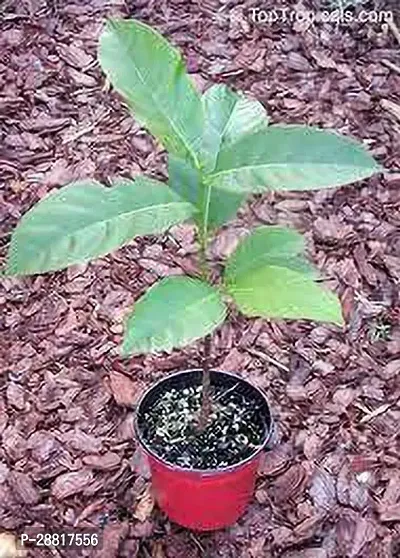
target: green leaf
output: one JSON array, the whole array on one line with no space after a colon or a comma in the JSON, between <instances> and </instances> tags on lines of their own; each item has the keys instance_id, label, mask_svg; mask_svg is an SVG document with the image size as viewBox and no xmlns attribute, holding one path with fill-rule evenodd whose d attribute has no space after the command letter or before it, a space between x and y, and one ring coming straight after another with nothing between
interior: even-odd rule
<instances>
[{"instance_id":1,"label":"green leaf","mask_svg":"<svg viewBox=\"0 0 400 558\"><path fill-rule=\"evenodd\" d=\"M315 189L342 185L366 178L382 169L362 145L349 138L320 129L302 126L280 126L274 125L263 131L244 138L220 152L215 170L208 179L212 185L228 191L247 192L261 192L267 190L292 190Z\"/></svg>"},{"instance_id":2,"label":"green leaf","mask_svg":"<svg viewBox=\"0 0 400 558\"><path fill-rule=\"evenodd\" d=\"M268 125L268 116L262 104L239 93L234 92L224 85L218 84L209 87L202 97L205 119L205 128L203 142L203 157L205 162L204 169L209 172L214 170L219 153L222 148L226 149L246 136L266 129Z\"/></svg>"},{"instance_id":3,"label":"green leaf","mask_svg":"<svg viewBox=\"0 0 400 558\"><path fill-rule=\"evenodd\" d=\"M127 320L122 349L122 354L157 352L158 351L170 351L174 348L182 347L210 333L223 322L226 316L226 307L217 290L204 282L187 277L174 276L166 278L152 286L140 299L135 305L132 313Z\"/></svg>"},{"instance_id":4,"label":"green leaf","mask_svg":"<svg viewBox=\"0 0 400 558\"><path fill-rule=\"evenodd\" d=\"M122 246L132 240L135 236L162 232L174 224L184 221L193 214L194 209L192 205L182 200L165 185L153 180L142 177L134 181L126 180L117 180L112 188L107 188L94 181L84 181L72 184L51 193L25 214L13 234L9 251L6 271L7 275L24 275L59 270L73 264L86 262L96 257L104 255Z\"/></svg>"},{"instance_id":5,"label":"green leaf","mask_svg":"<svg viewBox=\"0 0 400 558\"><path fill-rule=\"evenodd\" d=\"M271 318L302 319L309 319L317 321L330 321L342 325L343 321L340 303L335 294L325 289L304 274L293 269L270 265L248 274L240 275L235 284L228 285L228 292L232 295L240 310L247 316L259 316Z\"/></svg>"},{"instance_id":6,"label":"green leaf","mask_svg":"<svg viewBox=\"0 0 400 558\"><path fill-rule=\"evenodd\" d=\"M201 180L201 175L199 171L191 165L183 160L169 155L168 161L169 187L184 199L196 206L197 210L197 214L195 218L199 226L201 225L201 215L204 213L206 200L205 198L206 192L204 185ZM210 199L208 213L208 231L217 228L233 217L236 213L243 201L244 197L241 193L229 192L216 188L212 188L210 194Z\"/></svg>"},{"instance_id":7,"label":"green leaf","mask_svg":"<svg viewBox=\"0 0 400 558\"><path fill-rule=\"evenodd\" d=\"M116 90L124 96L138 121L157 137L166 149L183 158L190 156L196 162L201 148L203 125L203 116L201 98L186 72L185 66L180 53L168 41L152 28L136 20L122 20L114 19L108 21L100 39L99 58L101 67Z\"/></svg>"},{"instance_id":8,"label":"green leaf","mask_svg":"<svg viewBox=\"0 0 400 558\"><path fill-rule=\"evenodd\" d=\"M304 257L304 240L296 231L276 226L259 228L241 242L227 263L224 280L226 290L234 299L241 311L247 315L274 318L300 319L305 318L324 321L332 321L339 324L343 324L340 303L335 294L323 288L314 280L317 276L317 271Z\"/></svg>"},{"instance_id":9,"label":"green leaf","mask_svg":"<svg viewBox=\"0 0 400 558\"><path fill-rule=\"evenodd\" d=\"M202 188L201 181L201 172L189 163L172 155L168 155L168 173L169 177L168 182L168 186L174 191L183 199L194 205L199 212L201 205Z\"/></svg>"},{"instance_id":10,"label":"green leaf","mask_svg":"<svg viewBox=\"0 0 400 558\"><path fill-rule=\"evenodd\" d=\"M305 248L305 244L304 237L294 230L278 226L264 226L256 229L242 241L227 262L225 270L225 280L228 284L236 282L238 277L243 274L248 274L259 269L264 266L273 266L286 267L301 272L310 277L318 277L318 270L309 262L304 258Z\"/></svg>"},{"instance_id":11,"label":"green leaf","mask_svg":"<svg viewBox=\"0 0 400 558\"><path fill-rule=\"evenodd\" d=\"M238 141L247 134L266 129L268 124L268 119L265 109L258 101L250 99L239 93L234 92L224 85L213 85L202 96L205 119L205 126L203 140L202 164L204 172L209 172L213 170L220 150ZM206 189L199 171L188 162L170 155L169 160L169 181L170 187L185 199L195 205L198 210L198 225L206 210ZM229 192L213 187L211 191L208 209L208 231L217 228L233 217L245 199L245 195L239 192Z\"/></svg>"}]
</instances>

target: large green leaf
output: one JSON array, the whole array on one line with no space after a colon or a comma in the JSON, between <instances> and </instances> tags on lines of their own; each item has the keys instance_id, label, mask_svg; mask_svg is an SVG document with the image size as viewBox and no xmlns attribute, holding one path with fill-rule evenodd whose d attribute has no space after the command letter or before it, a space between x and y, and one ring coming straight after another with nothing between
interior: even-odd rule
<instances>
[{"instance_id":1,"label":"large green leaf","mask_svg":"<svg viewBox=\"0 0 400 558\"><path fill-rule=\"evenodd\" d=\"M266 129L268 125L268 116L262 104L255 100L249 98L241 93L237 93L229 89L226 85L218 84L209 87L202 97L205 119L205 128L203 142L204 169L209 172L214 170L219 153L222 148L226 149L246 136Z\"/></svg>"},{"instance_id":2,"label":"large green leaf","mask_svg":"<svg viewBox=\"0 0 400 558\"><path fill-rule=\"evenodd\" d=\"M305 249L305 244L304 237L294 230L278 226L264 226L256 229L244 239L241 242L227 262L225 272L225 281L228 283L234 283L240 275L247 274L258 270L264 266L271 266L286 267L301 272L310 277L318 277L318 270L304 257Z\"/></svg>"},{"instance_id":3,"label":"large green leaf","mask_svg":"<svg viewBox=\"0 0 400 558\"><path fill-rule=\"evenodd\" d=\"M294 319L305 318L324 321L332 321L339 324L343 322L340 304L336 296L313 280L317 277L317 270L304 258L304 241L298 233L290 229L274 226L272 227L261 227L242 241L227 263L224 281L227 292L232 296L242 312L250 316L257 316Z\"/></svg>"},{"instance_id":4,"label":"large green leaf","mask_svg":"<svg viewBox=\"0 0 400 558\"><path fill-rule=\"evenodd\" d=\"M227 289L234 299L241 311L248 316L259 316L271 318L302 319L309 319L319 321L329 321L341 325L343 321L340 304L335 294L325 289L306 275L292 269L271 265L238 277L236 283L228 285Z\"/></svg>"},{"instance_id":5,"label":"large green leaf","mask_svg":"<svg viewBox=\"0 0 400 558\"><path fill-rule=\"evenodd\" d=\"M117 91L125 97L136 118L158 138L166 149L185 159L189 155L196 161L201 148L203 125L203 114L200 96L186 72L184 63L178 50L172 47L168 41L152 28L136 20L116 20L109 20L100 38L99 60L103 70Z\"/></svg>"},{"instance_id":6,"label":"large green leaf","mask_svg":"<svg viewBox=\"0 0 400 558\"><path fill-rule=\"evenodd\" d=\"M13 234L9 251L6 273L10 275L23 275L58 270L73 264L86 262L96 257L104 255L122 246L138 235L158 233L188 218L195 211L192 205L182 200L165 185L153 180L142 177L134 181L118 179L110 189L94 181L84 181L72 184L51 193L25 214Z\"/></svg>"},{"instance_id":7,"label":"large green leaf","mask_svg":"<svg viewBox=\"0 0 400 558\"><path fill-rule=\"evenodd\" d=\"M206 211L207 195L206 189L202 181L200 172L193 166L181 159L169 155L168 162L169 186L183 198L196 206L197 210L196 221L201 227L202 217ZM242 203L244 198L243 194L235 192L229 192L215 188L210 189L210 197L208 207L208 230L214 229L220 226L234 216Z\"/></svg>"},{"instance_id":8,"label":"large green leaf","mask_svg":"<svg viewBox=\"0 0 400 558\"><path fill-rule=\"evenodd\" d=\"M151 287L134 306L133 311L127 320L122 349L122 354L157 352L158 351L170 351L174 348L182 347L210 333L223 322L226 316L226 308L217 290L202 281L186 277L173 276L162 280Z\"/></svg>"},{"instance_id":9,"label":"large green leaf","mask_svg":"<svg viewBox=\"0 0 400 558\"><path fill-rule=\"evenodd\" d=\"M314 189L338 186L366 178L382 169L362 145L346 137L320 129L301 126L283 126L273 125L264 131L248 136L222 150L219 155L215 170L208 179L212 185L229 191L248 192L261 192L267 190L291 190Z\"/></svg>"}]
</instances>

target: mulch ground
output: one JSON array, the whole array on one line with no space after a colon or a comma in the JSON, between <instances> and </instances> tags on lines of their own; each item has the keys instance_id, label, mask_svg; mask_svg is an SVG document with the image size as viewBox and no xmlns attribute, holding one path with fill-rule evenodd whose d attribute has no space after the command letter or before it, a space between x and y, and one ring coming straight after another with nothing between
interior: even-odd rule
<instances>
[{"instance_id":1,"label":"mulch ground","mask_svg":"<svg viewBox=\"0 0 400 558\"><path fill-rule=\"evenodd\" d=\"M134 16L155 26L183 49L190 73L202 89L212 82L223 82L252 94L265 104L274 122L298 122L332 127L363 140L382 163L396 172L353 186L313 193L275 193L252 197L235 221L221 231L210 251L217 260L230 252L243 234L254 225L280 223L294 226L306 235L310 254L341 298L347 320L346 330L314 323L242 319L236 315L216 333L213 343L213 366L240 372L267 390L277 424L273 445L261 468L255 498L244 517L228 530L209 534L195 534L170 523L153 504L147 468L135 447L132 428L134 403L143 387L173 371L200 365L201 344L169 354L120 360L117 351L124 315L135 299L154 281L171 273L193 273L196 268L194 233L190 225L178 226L160 238L139 239L112 256L59 273L0 281L0 438L0 531L18 534L31 531L103 529L104 548L89 554L96 557L187 558L209 557L240 558L394 558L400 555L400 451L398 437L400 418L400 171L400 35L393 25L367 24L252 24L248 9L257 5L268 10L281 4L269 1L101 0L5 0L0 5L1 28L0 35L0 210L2 255L6 250L11 231L22 213L53 188L86 176L106 181L114 175L133 176L139 173L165 178L165 156L134 121L105 83L95 59L97 38L106 15ZM29 557L78 557L77 549L32 549ZM374 5L395 10L398 0Z\"/></svg>"}]
</instances>

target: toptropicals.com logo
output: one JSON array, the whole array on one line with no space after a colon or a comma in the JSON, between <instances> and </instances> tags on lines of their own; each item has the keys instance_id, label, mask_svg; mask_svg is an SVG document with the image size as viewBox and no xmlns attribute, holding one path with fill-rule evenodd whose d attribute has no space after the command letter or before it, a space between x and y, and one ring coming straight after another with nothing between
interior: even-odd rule
<instances>
[{"instance_id":1,"label":"toptropicals.com logo","mask_svg":"<svg viewBox=\"0 0 400 558\"><path fill-rule=\"evenodd\" d=\"M367 24L371 24L376 23L380 24L385 23L394 19L392 10L361 10L357 12L345 9L323 10L316 12L305 10L297 10L287 7L267 10L259 7L249 9L251 21L257 24L263 24L272 25L278 23L331 23L347 25L356 22Z\"/></svg>"}]
</instances>

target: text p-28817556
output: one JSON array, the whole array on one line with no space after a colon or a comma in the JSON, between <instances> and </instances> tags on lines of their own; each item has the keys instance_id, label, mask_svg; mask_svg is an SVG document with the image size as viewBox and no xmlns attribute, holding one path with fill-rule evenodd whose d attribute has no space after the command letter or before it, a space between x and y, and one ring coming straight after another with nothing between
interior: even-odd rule
<instances>
[{"instance_id":1,"label":"text p-28817556","mask_svg":"<svg viewBox=\"0 0 400 558\"><path fill-rule=\"evenodd\" d=\"M39 533L21 534L20 541L23 546L51 547L60 548L83 548L94 547L99 548L101 545L101 535L96 532L48 532Z\"/></svg>"}]
</instances>

